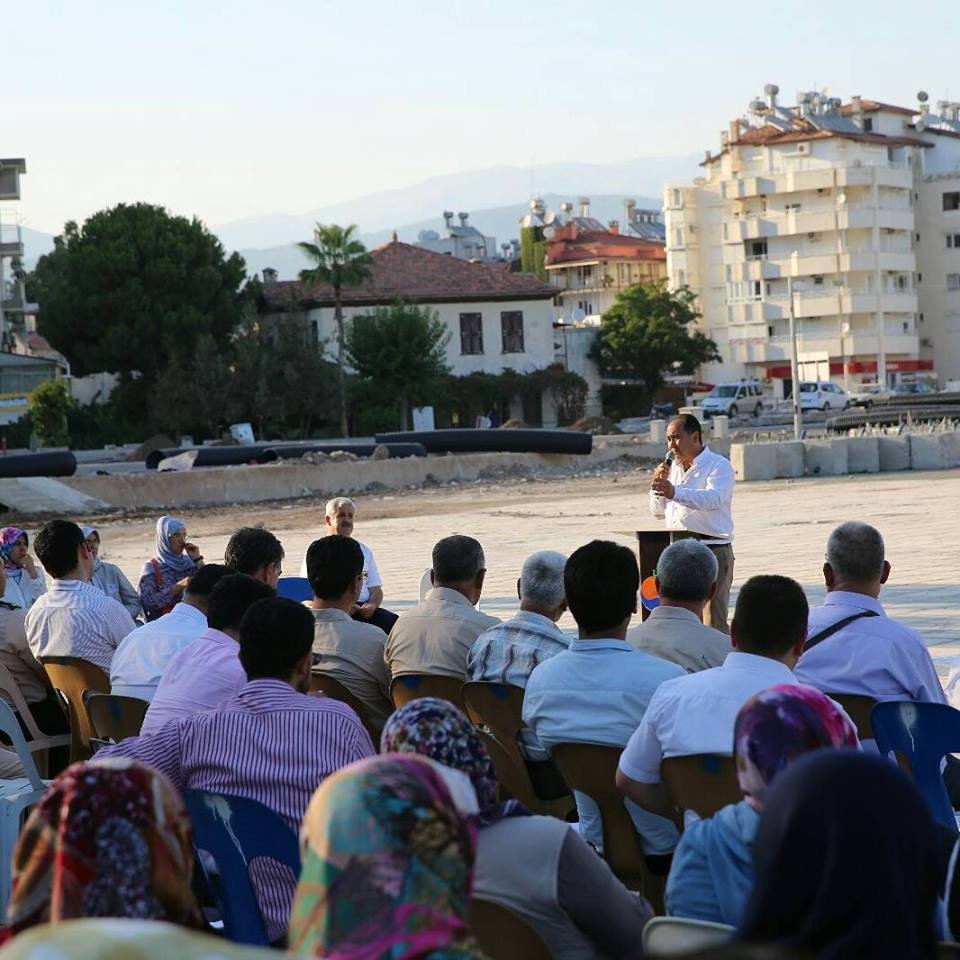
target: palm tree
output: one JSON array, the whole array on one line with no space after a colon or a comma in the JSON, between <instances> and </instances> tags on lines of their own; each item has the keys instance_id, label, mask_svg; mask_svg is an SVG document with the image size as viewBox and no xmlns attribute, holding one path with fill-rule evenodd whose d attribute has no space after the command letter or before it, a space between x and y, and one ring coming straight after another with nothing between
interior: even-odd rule
<instances>
[{"instance_id":1,"label":"palm tree","mask_svg":"<svg viewBox=\"0 0 960 960\"><path fill-rule=\"evenodd\" d=\"M335 319L337 326L337 347L338 387L342 435L349 436L345 382L345 337L342 307L342 286L356 286L368 280L371 274L372 259L364 244L355 238L356 226L351 224L345 228L335 224L327 225L317 223L314 230L314 242L302 242L297 245L315 264L313 268L300 271L299 278L302 284L311 286L327 284L333 287Z\"/></svg>"}]
</instances>

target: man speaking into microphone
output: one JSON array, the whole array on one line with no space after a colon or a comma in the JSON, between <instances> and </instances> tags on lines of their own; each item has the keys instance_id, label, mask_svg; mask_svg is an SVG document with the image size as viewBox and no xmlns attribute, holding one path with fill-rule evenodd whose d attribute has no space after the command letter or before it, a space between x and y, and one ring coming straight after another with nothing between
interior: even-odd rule
<instances>
[{"instance_id":1,"label":"man speaking into microphone","mask_svg":"<svg viewBox=\"0 0 960 960\"><path fill-rule=\"evenodd\" d=\"M734 470L729 460L713 452L703 444L701 424L694 415L684 414L669 421L666 434L668 452L666 460L655 469L649 496L650 508L652 515L665 519L673 541L689 537L697 538L713 551L718 562L718 574L715 592L704 612L704 623L729 634L727 612L734 565L732 502L735 480Z\"/></svg>"}]
</instances>

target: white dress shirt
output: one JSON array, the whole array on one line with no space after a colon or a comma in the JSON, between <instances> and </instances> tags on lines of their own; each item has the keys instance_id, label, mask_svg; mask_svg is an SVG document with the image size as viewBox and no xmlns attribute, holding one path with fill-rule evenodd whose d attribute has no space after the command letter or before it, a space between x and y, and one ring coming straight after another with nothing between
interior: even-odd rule
<instances>
[{"instance_id":1,"label":"white dress shirt","mask_svg":"<svg viewBox=\"0 0 960 960\"><path fill-rule=\"evenodd\" d=\"M652 784L661 782L660 766L663 758L708 753L726 755L733 754L735 719L742 705L754 695L774 685L798 683L794 673L782 661L734 650L728 654L722 666L685 675L662 683L654 693L639 726L630 738L619 762L620 770L632 780Z\"/></svg>"},{"instance_id":2,"label":"white dress shirt","mask_svg":"<svg viewBox=\"0 0 960 960\"><path fill-rule=\"evenodd\" d=\"M382 586L382 580L375 562L372 550L365 544L359 541L355 541L360 547L363 554L363 571L367 574L357 600L357 604L364 604L370 599L370 588ZM300 577L307 578L307 565L305 556L301 564Z\"/></svg>"},{"instance_id":3,"label":"white dress shirt","mask_svg":"<svg viewBox=\"0 0 960 960\"><path fill-rule=\"evenodd\" d=\"M168 613L132 631L117 648L111 666L111 693L150 701L167 667L174 656L200 636L207 627L207 621L204 613L187 602L180 602Z\"/></svg>"},{"instance_id":4,"label":"white dress shirt","mask_svg":"<svg viewBox=\"0 0 960 960\"><path fill-rule=\"evenodd\" d=\"M678 458L671 464L668 478L675 488L674 498L669 500L650 491L649 495L650 511L654 516L666 519L668 529L685 530L709 535L712 539L706 542L732 542L734 530L732 507L735 478L733 467L728 459L711 451L709 446L705 446L686 471Z\"/></svg>"}]
</instances>

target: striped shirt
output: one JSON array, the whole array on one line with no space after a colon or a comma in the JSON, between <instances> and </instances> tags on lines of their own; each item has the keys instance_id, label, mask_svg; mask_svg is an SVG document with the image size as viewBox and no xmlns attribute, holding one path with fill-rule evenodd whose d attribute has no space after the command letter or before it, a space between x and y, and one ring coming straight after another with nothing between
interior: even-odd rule
<instances>
[{"instance_id":1,"label":"striped shirt","mask_svg":"<svg viewBox=\"0 0 960 960\"><path fill-rule=\"evenodd\" d=\"M71 656L85 659L109 673L114 652L118 645L136 626L132 618L122 605L88 581L57 579L34 603L27 614L25 624L28 642L32 653L38 660L45 656Z\"/></svg>"},{"instance_id":2,"label":"striped shirt","mask_svg":"<svg viewBox=\"0 0 960 960\"><path fill-rule=\"evenodd\" d=\"M169 722L154 736L140 736L101 749L96 756L127 756L144 762L165 773L180 790L202 790L254 799L273 809L297 834L311 795L328 775L357 760L374 755L375 749L363 725L348 706L330 698L300 694L282 680L256 679L214 711ZM257 871L255 863L251 876L272 942L285 935L297 878L279 865Z\"/></svg>"}]
</instances>

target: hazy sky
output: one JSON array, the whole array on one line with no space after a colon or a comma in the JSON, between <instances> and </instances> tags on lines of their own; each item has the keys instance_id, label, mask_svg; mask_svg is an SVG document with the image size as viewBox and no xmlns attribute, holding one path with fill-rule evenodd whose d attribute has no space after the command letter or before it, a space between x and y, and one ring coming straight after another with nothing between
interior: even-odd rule
<instances>
[{"instance_id":1,"label":"hazy sky","mask_svg":"<svg viewBox=\"0 0 960 960\"><path fill-rule=\"evenodd\" d=\"M27 225L52 232L103 207L122 201L150 200L214 224L276 210L290 213L447 173L505 163L522 166L556 160L616 161L644 155L681 155L716 145L720 129L772 80L787 97L816 85L846 99L850 93L912 105L918 88L928 89L934 102L951 92L960 99L960 68L956 52L960 15L957 0L928 0L921 4L836 0L832 4L622 0L352 0L274 0L270 2L31 0L13 5L4 16L0 52L0 156L25 156L29 165L19 209Z\"/></svg>"}]
</instances>

